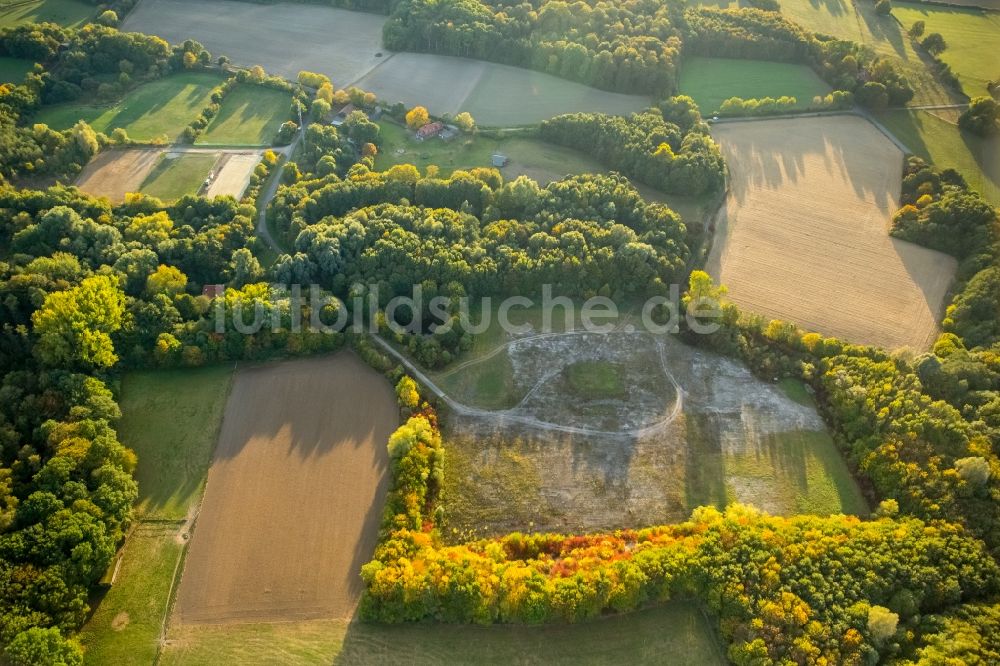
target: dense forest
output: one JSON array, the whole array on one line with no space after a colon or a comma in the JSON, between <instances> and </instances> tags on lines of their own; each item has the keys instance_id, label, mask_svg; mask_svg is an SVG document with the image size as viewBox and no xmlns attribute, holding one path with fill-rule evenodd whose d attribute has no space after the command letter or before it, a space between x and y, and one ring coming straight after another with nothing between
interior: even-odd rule
<instances>
[{"instance_id":1,"label":"dense forest","mask_svg":"<svg viewBox=\"0 0 1000 666\"><path fill-rule=\"evenodd\" d=\"M549 142L570 147L591 155L606 165L638 181L666 193L698 196L722 190L725 180L725 165L719 147L711 137L708 126L703 122L695 104L689 97L680 96L667 99L653 109L626 117L580 113L558 116L542 123L539 136Z\"/></svg>"}]
</instances>

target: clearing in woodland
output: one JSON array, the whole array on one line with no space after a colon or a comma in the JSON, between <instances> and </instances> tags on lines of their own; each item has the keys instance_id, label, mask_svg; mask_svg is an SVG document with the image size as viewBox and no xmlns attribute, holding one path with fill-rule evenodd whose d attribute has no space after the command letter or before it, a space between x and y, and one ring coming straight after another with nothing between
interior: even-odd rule
<instances>
[{"instance_id":1,"label":"clearing in woodland","mask_svg":"<svg viewBox=\"0 0 1000 666\"><path fill-rule=\"evenodd\" d=\"M668 336L624 332L605 334L579 332L550 335L525 334L487 350L474 345L471 357L431 376L434 382L462 405L442 412L450 472L445 478L446 534L464 538L528 529L574 532L629 528L680 521L701 505L753 504L773 514L867 514L866 504L808 395L800 386L798 394L757 379L740 363L684 345Z\"/></svg>"},{"instance_id":2,"label":"clearing in woodland","mask_svg":"<svg viewBox=\"0 0 1000 666\"><path fill-rule=\"evenodd\" d=\"M178 624L284 621L351 617L362 590L360 567L370 559L375 546L388 479L387 439L398 423L398 410L393 390L385 379L350 353L241 368L235 378L178 591L173 620Z\"/></svg>"},{"instance_id":3,"label":"clearing in woodland","mask_svg":"<svg viewBox=\"0 0 1000 666\"><path fill-rule=\"evenodd\" d=\"M718 110L723 101L731 97L754 98L790 96L796 98L796 108L808 108L815 96L824 96L830 92L830 87L818 77L814 71L804 65L763 61L722 58L692 57L684 60L679 83L679 93L692 97L706 117Z\"/></svg>"},{"instance_id":4,"label":"clearing in woodland","mask_svg":"<svg viewBox=\"0 0 1000 666\"><path fill-rule=\"evenodd\" d=\"M19 84L23 82L27 74L32 71L35 63L31 60L18 58L6 57L0 57L0 84L6 83Z\"/></svg>"},{"instance_id":5,"label":"clearing in woodland","mask_svg":"<svg viewBox=\"0 0 1000 666\"><path fill-rule=\"evenodd\" d=\"M708 264L709 273L728 288L731 299L746 310L791 322L802 328L853 342L876 345L891 350L906 346L925 351L936 336L943 302L957 266L953 257L889 237L890 218L898 207L903 153L864 118L846 116L788 119L717 124L712 131L724 151L730 174L730 191L717 220L718 228Z\"/></svg>"}]
</instances>

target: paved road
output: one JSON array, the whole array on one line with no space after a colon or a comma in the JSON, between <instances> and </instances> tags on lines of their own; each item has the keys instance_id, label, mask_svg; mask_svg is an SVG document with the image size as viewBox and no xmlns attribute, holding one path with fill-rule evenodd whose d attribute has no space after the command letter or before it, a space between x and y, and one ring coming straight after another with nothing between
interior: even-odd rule
<instances>
[{"instance_id":1,"label":"paved road","mask_svg":"<svg viewBox=\"0 0 1000 666\"><path fill-rule=\"evenodd\" d=\"M281 178L276 173L268 183L260 201L257 226L257 234L275 251L280 254L285 252L272 236L267 226L266 214L268 205L276 195L281 184ZM275 149L275 152L282 154L286 159L290 159L305 134L305 127L302 127L291 144L281 148Z\"/></svg>"}]
</instances>

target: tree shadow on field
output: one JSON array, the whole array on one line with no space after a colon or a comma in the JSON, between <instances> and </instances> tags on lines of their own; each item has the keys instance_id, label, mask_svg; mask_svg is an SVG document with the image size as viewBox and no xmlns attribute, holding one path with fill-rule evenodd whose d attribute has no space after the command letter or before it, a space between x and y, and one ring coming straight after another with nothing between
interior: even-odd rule
<instances>
[{"instance_id":1,"label":"tree shadow on field","mask_svg":"<svg viewBox=\"0 0 1000 666\"><path fill-rule=\"evenodd\" d=\"M760 190L777 190L798 184L804 178L810 178L811 192L802 192L801 215L811 216L816 207L837 204L836 199L823 198L831 180L825 175L807 173L807 166L818 159L828 173L849 185L858 198L872 202L887 217L895 208L895 197L891 194L899 189L898 179L880 167L886 161L885 150L896 151L895 147L867 121L851 116L833 116L828 118L801 118L749 121L723 125L717 133L717 138L723 146L731 175L730 193L738 204L745 205ZM838 127L832 125L850 118L850 123ZM863 134L862 141L854 140Z\"/></svg>"},{"instance_id":2,"label":"tree shadow on field","mask_svg":"<svg viewBox=\"0 0 1000 666\"><path fill-rule=\"evenodd\" d=\"M267 620L282 612L300 619L349 616L363 591L358 571L373 555L389 480L387 440L398 423L398 408L393 390L385 379L350 352L239 368L232 386L185 575L178 597L178 610L186 622L217 621L222 616ZM236 586L213 570L220 557L232 557L231 564L249 576L256 576L254 586ZM245 515L233 515L236 505ZM325 566L315 566L320 557Z\"/></svg>"},{"instance_id":3,"label":"tree shadow on field","mask_svg":"<svg viewBox=\"0 0 1000 666\"><path fill-rule=\"evenodd\" d=\"M907 50L902 28L898 22L891 16L882 17L874 13L874 3L858 2L855 6L858 13L864 22L869 32L875 40L889 44L896 56L905 61L909 60L910 54Z\"/></svg>"},{"instance_id":4,"label":"tree shadow on field","mask_svg":"<svg viewBox=\"0 0 1000 666\"><path fill-rule=\"evenodd\" d=\"M839 17L845 15L848 11L848 4L843 0L810 0L810 4L814 9L818 10L822 9L834 17Z\"/></svg>"}]
</instances>

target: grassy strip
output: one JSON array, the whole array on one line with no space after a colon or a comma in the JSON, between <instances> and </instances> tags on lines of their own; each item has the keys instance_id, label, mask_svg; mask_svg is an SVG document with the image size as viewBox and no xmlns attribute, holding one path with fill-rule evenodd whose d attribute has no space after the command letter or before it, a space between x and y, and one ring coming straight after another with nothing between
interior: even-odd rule
<instances>
[{"instance_id":1,"label":"grassy strip","mask_svg":"<svg viewBox=\"0 0 1000 666\"><path fill-rule=\"evenodd\" d=\"M579 624L538 627L424 624L386 625L351 623L341 620L219 626L185 626L172 630L160 660L163 665L214 666L221 663L342 664L403 663L417 665L488 663L572 663L576 664L653 663L663 660L665 655L684 655L689 664L725 664L709 623L693 604L673 602L660 607Z\"/></svg>"},{"instance_id":2,"label":"grassy strip","mask_svg":"<svg viewBox=\"0 0 1000 666\"><path fill-rule=\"evenodd\" d=\"M19 84L23 82L27 74L31 71L34 66L34 61L24 59L7 57L0 57L0 83L8 83Z\"/></svg>"},{"instance_id":3,"label":"grassy strip","mask_svg":"<svg viewBox=\"0 0 1000 666\"><path fill-rule=\"evenodd\" d=\"M879 120L905 145L915 154L942 168L953 168L963 175L971 187L994 205L1000 205L1000 137L981 138L961 130L947 118L949 111L890 111L879 115ZM957 119L957 113L951 111L950 115Z\"/></svg>"}]
</instances>

